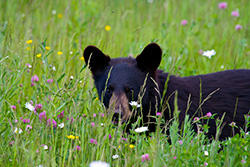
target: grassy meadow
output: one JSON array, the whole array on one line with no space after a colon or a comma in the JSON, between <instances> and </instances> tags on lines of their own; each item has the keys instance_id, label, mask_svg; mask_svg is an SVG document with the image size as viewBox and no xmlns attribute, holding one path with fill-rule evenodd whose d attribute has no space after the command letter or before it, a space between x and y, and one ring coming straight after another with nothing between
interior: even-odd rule
<instances>
[{"instance_id":1,"label":"grassy meadow","mask_svg":"<svg viewBox=\"0 0 250 167\"><path fill-rule=\"evenodd\" d=\"M0 166L30 166L39 167L62 166L88 166L93 161L101 161L117 167L125 166L132 167L147 166L151 167L176 166L224 166L229 167L250 166L250 135L243 129L241 134L224 141L215 140L208 142L204 134L207 127L199 134L193 134L190 126L200 122L186 121L183 132L178 133L178 121L173 119L170 129L170 136L160 133L159 127L156 132L148 135L144 132L138 133L132 130L130 135L123 133L122 126L115 127L111 122L111 116L107 115L105 109L98 99L90 72L86 67L82 54L85 47L89 45L94 45L98 47L111 57L126 57L130 55L136 57L149 42L156 42L161 46L164 53L160 68L175 75L184 76L203 74L230 69L250 69L250 4L249 0L227 0L223 1L211 0L90 0L71 0L67 1L55 0L1 0L0 23ZM212 50L216 51L215 55L210 58L202 55L203 51ZM162 123L161 116L157 116L158 124ZM173 144L167 143L170 138Z\"/></svg>"}]
</instances>

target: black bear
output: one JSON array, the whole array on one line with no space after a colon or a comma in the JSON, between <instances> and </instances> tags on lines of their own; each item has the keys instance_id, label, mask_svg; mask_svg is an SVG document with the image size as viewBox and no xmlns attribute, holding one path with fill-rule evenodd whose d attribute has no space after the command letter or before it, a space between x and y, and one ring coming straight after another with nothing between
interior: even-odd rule
<instances>
[{"instance_id":1,"label":"black bear","mask_svg":"<svg viewBox=\"0 0 250 167\"><path fill-rule=\"evenodd\" d=\"M114 121L120 120L124 123L133 122L139 114L143 114L143 122L148 124L150 130L154 131L155 126L154 121L154 117L157 111L163 113L165 121L169 121L174 115L175 106L178 106L179 117L181 123L187 114L193 118L204 116L208 113L215 114L215 118L223 119L222 130L219 137L222 140L233 135L232 128L229 124L235 122L237 127L233 133L239 133L239 128L246 128L245 115L249 115L250 107L250 70L230 70L203 75L184 77L180 77L174 76L157 69L160 64L162 56L162 51L159 45L155 43L149 43L144 49L136 58L116 58L112 59L96 47L91 45L85 48L83 55L84 55L85 61L92 73L99 97L104 104L106 108L112 108ZM210 138L216 136L216 126L215 119L211 119L208 124L210 128L207 134ZM129 103L134 101L138 102L141 106L138 112Z\"/></svg>"}]
</instances>

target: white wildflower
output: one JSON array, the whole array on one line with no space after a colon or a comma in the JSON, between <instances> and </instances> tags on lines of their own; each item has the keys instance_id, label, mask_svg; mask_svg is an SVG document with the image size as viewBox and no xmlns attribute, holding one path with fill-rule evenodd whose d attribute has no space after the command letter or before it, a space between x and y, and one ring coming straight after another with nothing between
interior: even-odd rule
<instances>
[{"instance_id":1,"label":"white wildflower","mask_svg":"<svg viewBox=\"0 0 250 167\"><path fill-rule=\"evenodd\" d=\"M64 123L61 123L57 126L60 127L61 129L64 128Z\"/></svg>"},{"instance_id":2,"label":"white wildflower","mask_svg":"<svg viewBox=\"0 0 250 167\"><path fill-rule=\"evenodd\" d=\"M111 157L114 159L120 158L119 157L119 155L116 154Z\"/></svg>"},{"instance_id":3,"label":"white wildflower","mask_svg":"<svg viewBox=\"0 0 250 167\"><path fill-rule=\"evenodd\" d=\"M207 156L209 155L208 151L204 151L204 155Z\"/></svg>"},{"instance_id":4,"label":"white wildflower","mask_svg":"<svg viewBox=\"0 0 250 167\"><path fill-rule=\"evenodd\" d=\"M143 132L148 131L148 127L138 127L140 128L136 128L134 131L138 133L139 133Z\"/></svg>"},{"instance_id":5,"label":"white wildflower","mask_svg":"<svg viewBox=\"0 0 250 167\"><path fill-rule=\"evenodd\" d=\"M208 51L204 51L202 55L208 57L209 59L216 54L216 51L214 50L206 50Z\"/></svg>"},{"instance_id":6,"label":"white wildflower","mask_svg":"<svg viewBox=\"0 0 250 167\"><path fill-rule=\"evenodd\" d=\"M92 161L89 165L89 167L109 167L111 166L107 163L102 161Z\"/></svg>"},{"instance_id":7,"label":"white wildflower","mask_svg":"<svg viewBox=\"0 0 250 167\"><path fill-rule=\"evenodd\" d=\"M46 150L49 148L47 147L49 146L45 145L42 147Z\"/></svg>"},{"instance_id":8,"label":"white wildflower","mask_svg":"<svg viewBox=\"0 0 250 167\"><path fill-rule=\"evenodd\" d=\"M20 128L15 127L17 128L14 129L14 133L15 133L18 134L16 133L20 134L24 131Z\"/></svg>"},{"instance_id":9,"label":"white wildflower","mask_svg":"<svg viewBox=\"0 0 250 167\"><path fill-rule=\"evenodd\" d=\"M33 106L28 102L25 103L25 108L29 109L30 111L34 111L35 109L35 107Z\"/></svg>"},{"instance_id":10,"label":"white wildflower","mask_svg":"<svg viewBox=\"0 0 250 167\"><path fill-rule=\"evenodd\" d=\"M56 14L56 10L52 10L52 14L55 15Z\"/></svg>"},{"instance_id":11,"label":"white wildflower","mask_svg":"<svg viewBox=\"0 0 250 167\"><path fill-rule=\"evenodd\" d=\"M75 78L72 76L70 76L70 79L73 80Z\"/></svg>"},{"instance_id":12,"label":"white wildflower","mask_svg":"<svg viewBox=\"0 0 250 167\"><path fill-rule=\"evenodd\" d=\"M128 103L133 107L137 107L138 109L141 105L136 102L136 101L132 101Z\"/></svg>"},{"instance_id":13,"label":"white wildflower","mask_svg":"<svg viewBox=\"0 0 250 167\"><path fill-rule=\"evenodd\" d=\"M70 51L70 55L74 54L72 53L74 52Z\"/></svg>"},{"instance_id":14,"label":"white wildflower","mask_svg":"<svg viewBox=\"0 0 250 167\"><path fill-rule=\"evenodd\" d=\"M101 124L102 128L104 125L102 122Z\"/></svg>"},{"instance_id":15,"label":"white wildflower","mask_svg":"<svg viewBox=\"0 0 250 167\"><path fill-rule=\"evenodd\" d=\"M53 71L56 71L56 69L54 65L52 68Z\"/></svg>"}]
</instances>

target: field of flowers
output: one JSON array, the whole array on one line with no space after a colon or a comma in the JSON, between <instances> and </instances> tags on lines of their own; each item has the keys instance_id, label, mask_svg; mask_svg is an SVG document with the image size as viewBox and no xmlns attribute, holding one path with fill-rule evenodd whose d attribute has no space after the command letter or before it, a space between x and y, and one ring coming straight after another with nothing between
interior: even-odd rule
<instances>
[{"instance_id":1,"label":"field of flowers","mask_svg":"<svg viewBox=\"0 0 250 167\"><path fill-rule=\"evenodd\" d=\"M159 167L168 166L250 166L250 135L243 128L241 133L225 141L208 141L204 134L208 127L204 126L204 131L195 135L190 128L192 124L199 124L200 119L213 119L212 115L185 122L184 131L178 134L178 121L174 119L170 127L170 136L161 133L159 127L155 133L149 133L135 125L129 134L123 133L123 126L113 126L110 117L98 99L90 72L86 67L82 53L85 47L89 45L95 45L113 58L118 57L137 56L149 42L157 42L162 48L164 53L160 68L167 72L182 76L187 76L207 73L230 69L250 68L250 0L227 0L223 1L213 0L110 0L72 0L68 1L52 0L22 0L18 1L10 0L1 0L0 23L0 166L31 166L38 167L61 166L89 166L93 167L124 166L128 167L151 166ZM158 125L162 122L160 113L157 117ZM236 129L238 124L231 123ZM250 122L250 118L246 116L246 121Z\"/></svg>"}]
</instances>

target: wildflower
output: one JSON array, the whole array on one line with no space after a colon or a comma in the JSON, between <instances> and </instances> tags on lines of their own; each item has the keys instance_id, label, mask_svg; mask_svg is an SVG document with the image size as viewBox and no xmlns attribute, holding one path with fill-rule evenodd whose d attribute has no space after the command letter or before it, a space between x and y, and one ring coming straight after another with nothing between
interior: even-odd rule
<instances>
[{"instance_id":1,"label":"wildflower","mask_svg":"<svg viewBox=\"0 0 250 167\"><path fill-rule=\"evenodd\" d=\"M72 53L74 52L70 51L70 55L74 54Z\"/></svg>"},{"instance_id":2,"label":"wildflower","mask_svg":"<svg viewBox=\"0 0 250 167\"><path fill-rule=\"evenodd\" d=\"M61 123L57 126L62 129L63 127L64 129L64 123Z\"/></svg>"},{"instance_id":3,"label":"wildflower","mask_svg":"<svg viewBox=\"0 0 250 167\"><path fill-rule=\"evenodd\" d=\"M15 144L15 141L11 141L9 144L9 146L11 146Z\"/></svg>"},{"instance_id":4,"label":"wildflower","mask_svg":"<svg viewBox=\"0 0 250 167\"><path fill-rule=\"evenodd\" d=\"M236 123L235 122L231 122L229 125L232 127L235 127L236 125Z\"/></svg>"},{"instance_id":5,"label":"wildflower","mask_svg":"<svg viewBox=\"0 0 250 167\"><path fill-rule=\"evenodd\" d=\"M200 55L204 54L203 53L203 50L199 50L198 53Z\"/></svg>"},{"instance_id":6,"label":"wildflower","mask_svg":"<svg viewBox=\"0 0 250 167\"><path fill-rule=\"evenodd\" d=\"M102 128L104 125L104 123L101 123Z\"/></svg>"},{"instance_id":7,"label":"wildflower","mask_svg":"<svg viewBox=\"0 0 250 167\"><path fill-rule=\"evenodd\" d=\"M53 79L47 79L47 83L53 83Z\"/></svg>"},{"instance_id":8,"label":"wildflower","mask_svg":"<svg viewBox=\"0 0 250 167\"><path fill-rule=\"evenodd\" d=\"M108 25L106 25L105 28L106 31L110 31L111 29L112 28Z\"/></svg>"},{"instance_id":9,"label":"wildflower","mask_svg":"<svg viewBox=\"0 0 250 167\"><path fill-rule=\"evenodd\" d=\"M30 119L23 119L23 121L22 119L23 123L30 123Z\"/></svg>"},{"instance_id":10,"label":"wildflower","mask_svg":"<svg viewBox=\"0 0 250 167\"><path fill-rule=\"evenodd\" d=\"M36 75L35 75L31 77L31 81L34 82L38 82L39 80L38 76Z\"/></svg>"},{"instance_id":11,"label":"wildflower","mask_svg":"<svg viewBox=\"0 0 250 167\"><path fill-rule=\"evenodd\" d=\"M28 44L30 44L34 41L30 40L27 40L26 43Z\"/></svg>"},{"instance_id":12,"label":"wildflower","mask_svg":"<svg viewBox=\"0 0 250 167\"><path fill-rule=\"evenodd\" d=\"M131 144L128 146L132 149L136 146L133 145Z\"/></svg>"},{"instance_id":13,"label":"wildflower","mask_svg":"<svg viewBox=\"0 0 250 167\"><path fill-rule=\"evenodd\" d=\"M59 56L63 54L63 52L59 51L57 53Z\"/></svg>"},{"instance_id":14,"label":"wildflower","mask_svg":"<svg viewBox=\"0 0 250 167\"><path fill-rule=\"evenodd\" d=\"M47 50L50 50L50 47L49 46L45 46L46 51Z\"/></svg>"},{"instance_id":15,"label":"wildflower","mask_svg":"<svg viewBox=\"0 0 250 167\"><path fill-rule=\"evenodd\" d=\"M52 68L53 71L56 71L56 69L54 65Z\"/></svg>"},{"instance_id":16,"label":"wildflower","mask_svg":"<svg viewBox=\"0 0 250 167\"><path fill-rule=\"evenodd\" d=\"M113 138L112 137L110 133L109 135L109 139Z\"/></svg>"},{"instance_id":17,"label":"wildflower","mask_svg":"<svg viewBox=\"0 0 250 167\"><path fill-rule=\"evenodd\" d=\"M218 5L218 6L220 9L224 9L227 8L227 3L225 2L220 2Z\"/></svg>"},{"instance_id":18,"label":"wildflower","mask_svg":"<svg viewBox=\"0 0 250 167\"><path fill-rule=\"evenodd\" d=\"M32 87L35 85L33 81L31 84L31 88Z\"/></svg>"},{"instance_id":19,"label":"wildflower","mask_svg":"<svg viewBox=\"0 0 250 167\"><path fill-rule=\"evenodd\" d=\"M32 66L30 64L26 63L26 65L28 68L32 68Z\"/></svg>"},{"instance_id":20,"label":"wildflower","mask_svg":"<svg viewBox=\"0 0 250 167\"><path fill-rule=\"evenodd\" d=\"M44 144L42 144L42 148L43 146L44 150L47 150L48 148L48 146Z\"/></svg>"},{"instance_id":21,"label":"wildflower","mask_svg":"<svg viewBox=\"0 0 250 167\"><path fill-rule=\"evenodd\" d=\"M224 65L220 65L222 66L219 68L224 69Z\"/></svg>"},{"instance_id":22,"label":"wildflower","mask_svg":"<svg viewBox=\"0 0 250 167\"><path fill-rule=\"evenodd\" d=\"M199 117L195 117L194 119L194 123L195 122L199 121Z\"/></svg>"},{"instance_id":23,"label":"wildflower","mask_svg":"<svg viewBox=\"0 0 250 167\"><path fill-rule=\"evenodd\" d=\"M14 133L18 134L16 133L20 134L24 131L20 128L15 128L14 131Z\"/></svg>"},{"instance_id":24,"label":"wildflower","mask_svg":"<svg viewBox=\"0 0 250 167\"><path fill-rule=\"evenodd\" d=\"M241 160L242 165L243 164L247 162L243 159L244 160Z\"/></svg>"},{"instance_id":25,"label":"wildflower","mask_svg":"<svg viewBox=\"0 0 250 167\"><path fill-rule=\"evenodd\" d=\"M178 141L181 146L183 143L183 142L184 141L180 140Z\"/></svg>"},{"instance_id":26,"label":"wildflower","mask_svg":"<svg viewBox=\"0 0 250 167\"><path fill-rule=\"evenodd\" d=\"M182 20L181 23L181 25L184 25L182 26L187 25L188 21L186 20Z\"/></svg>"},{"instance_id":27,"label":"wildflower","mask_svg":"<svg viewBox=\"0 0 250 167\"><path fill-rule=\"evenodd\" d=\"M59 112L60 112L58 116L57 114L57 118L61 119L64 118L64 109L62 112L58 111Z\"/></svg>"},{"instance_id":28,"label":"wildflower","mask_svg":"<svg viewBox=\"0 0 250 167\"><path fill-rule=\"evenodd\" d=\"M93 114L93 117L96 117L96 114Z\"/></svg>"},{"instance_id":29,"label":"wildflower","mask_svg":"<svg viewBox=\"0 0 250 167\"><path fill-rule=\"evenodd\" d=\"M35 110L42 110L42 104L38 103L40 104L36 104L35 106Z\"/></svg>"},{"instance_id":30,"label":"wildflower","mask_svg":"<svg viewBox=\"0 0 250 167\"><path fill-rule=\"evenodd\" d=\"M148 131L148 127L138 127L140 128L136 128L134 131L138 133L139 133L143 132Z\"/></svg>"},{"instance_id":31,"label":"wildflower","mask_svg":"<svg viewBox=\"0 0 250 167\"><path fill-rule=\"evenodd\" d=\"M74 140L79 138L79 136L75 136L71 135L68 136L67 134L67 138L72 139Z\"/></svg>"},{"instance_id":32,"label":"wildflower","mask_svg":"<svg viewBox=\"0 0 250 167\"><path fill-rule=\"evenodd\" d=\"M242 29L242 26L241 25L237 25L236 24L235 29L238 30Z\"/></svg>"},{"instance_id":33,"label":"wildflower","mask_svg":"<svg viewBox=\"0 0 250 167\"><path fill-rule=\"evenodd\" d=\"M204 167L205 167L209 164L207 162L204 162Z\"/></svg>"},{"instance_id":34,"label":"wildflower","mask_svg":"<svg viewBox=\"0 0 250 167\"><path fill-rule=\"evenodd\" d=\"M208 51L204 51L202 55L208 57L209 59L216 54L215 50L206 50Z\"/></svg>"},{"instance_id":35,"label":"wildflower","mask_svg":"<svg viewBox=\"0 0 250 167\"><path fill-rule=\"evenodd\" d=\"M207 156L209 155L208 151L204 151L204 155Z\"/></svg>"},{"instance_id":36,"label":"wildflower","mask_svg":"<svg viewBox=\"0 0 250 167\"><path fill-rule=\"evenodd\" d=\"M31 132L29 131L33 128L32 127L31 125L27 125L26 127L26 131L29 132Z\"/></svg>"},{"instance_id":37,"label":"wildflower","mask_svg":"<svg viewBox=\"0 0 250 167\"><path fill-rule=\"evenodd\" d=\"M47 119L46 112L44 111L45 112L41 112L39 115L39 120L42 121Z\"/></svg>"},{"instance_id":38,"label":"wildflower","mask_svg":"<svg viewBox=\"0 0 250 167\"><path fill-rule=\"evenodd\" d=\"M70 79L73 80L75 78L72 76L70 76Z\"/></svg>"},{"instance_id":39,"label":"wildflower","mask_svg":"<svg viewBox=\"0 0 250 167\"><path fill-rule=\"evenodd\" d=\"M80 60L84 61L84 57L80 57Z\"/></svg>"},{"instance_id":40,"label":"wildflower","mask_svg":"<svg viewBox=\"0 0 250 167\"><path fill-rule=\"evenodd\" d=\"M157 112L156 115L157 116L161 116L161 112Z\"/></svg>"},{"instance_id":41,"label":"wildflower","mask_svg":"<svg viewBox=\"0 0 250 167\"><path fill-rule=\"evenodd\" d=\"M43 55L40 53L36 55L38 58L39 58Z\"/></svg>"},{"instance_id":42,"label":"wildflower","mask_svg":"<svg viewBox=\"0 0 250 167\"><path fill-rule=\"evenodd\" d=\"M206 117L210 118L212 115L211 111L210 113L209 111L206 115Z\"/></svg>"},{"instance_id":43,"label":"wildflower","mask_svg":"<svg viewBox=\"0 0 250 167\"><path fill-rule=\"evenodd\" d=\"M92 138L91 140L90 138L90 143L96 144L97 146L97 140L96 140Z\"/></svg>"},{"instance_id":44,"label":"wildflower","mask_svg":"<svg viewBox=\"0 0 250 167\"><path fill-rule=\"evenodd\" d=\"M239 15L240 15L238 11L233 11L232 10L231 15L235 17L239 17Z\"/></svg>"},{"instance_id":45,"label":"wildflower","mask_svg":"<svg viewBox=\"0 0 250 167\"><path fill-rule=\"evenodd\" d=\"M172 158L175 160L178 158L175 156Z\"/></svg>"},{"instance_id":46,"label":"wildflower","mask_svg":"<svg viewBox=\"0 0 250 167\"><path fill-rule=\"evenodd\" d=\"M32 48L29 46L25 48L27 49L25 50L30 50Z\"/></svg>"},{"instance_id":47,"label":"wildflower","mask_svg":"<svg viewBox=\"0 0 250 167\"><path fill-rule=\"evenodd\" d=\"M58 18L62 18L63 16L60 12L58 15Z\"/></svg>"},{"instance_id":48,"label":"wildflower","mask_svg":"<svg viewBox=\"0 0 250 167\"><path fill-rule=\"evenodd\" d=\"M55 15L56 14L56 10L52 10L52 14Z\"/></svg>"},{"instance_id":49,"label":"wildflower","mask_svg":"<svg viewBox=\"0 0 250 167\"><path fill-rule=\"evenodd\" d=\"M15 105L11 105L11 109L14 110L16 110L16 106Z\"/></svg>"},{"instance_id":50,"label":"wildflower","mask_svg":"<svg viewBox=\"0 0 250 167\"><path fill-rule=\"evenodd\" d=\"M116 154L111 157L114 159L116 159L120 156Z\"/></svg>"},{"instance_id":51,"label":"wildflower","mask_svg":"<svg viewBox=\"0 0 250 167\"><path fill-rule=\"evenodd\" d=\"M95 125L95 123L93 122L91 122L91 126L94 127Z\"/></svg>"},{"instance_id":52,"label":"wildflower","mask_svg":"<svg viewBox=\"0 0 250 167\"><path fill-rule=\"evenodd\" d=\"M76 147L75 145L75 150L80 151L81 147L77 145Z\"/></svg>"},{"instance_id":53,"label":"wildflower","mask_svg":"<svg viewBox=\"0 0 250 167\"><path fill-rule=\"evenodd\" d=\"M142 163L143 162L151 159L149 159L149 154L145 154L141 156Z\"/></svg>"},{"instance_id":54,"label":"wildflower","mask_svg":"<svg viewBox=\"0 0 250 167\"><path fill-rule=\"evenodd\" d=\"M102 161L92 161L89 165L89 167L109 167L111 166L107 163Z\"/></svg>"},{"instance_id":55,"label":"wildflower","mask_svg":"<svg viewBox=\"0 0 250 167\"><path fill-rule=\"evenodd\" d=\"M47 126L51 126L51 121L53 126L55 129L57 125L57 122L53 119L48 119L46 122Z\"/></svg>"},{"instance_id":56,"label":"wildflower","mask_svg":"<svg viewBox=\"0 0 250 167\"><path fill-rule=\"evenodd\" d=\"M14 122L17 123L18 123L18 122L17 118Z\"/></svg>"},{"instance_id":57,"label":"wildflower","mask_svg":"<svg viewBox=\"0 0 250 167\"><path fill-rule=\"evenodd\" d=\"M141 105L136 102L136 101L132 101L128 103L133 107L137 107L138 109Z\"/></svg>"},{"instance_id":58,"label":"wildflower","mask_svg":"<svg viewBox=\"0 0 250 167\"><path fill-rule=\"evenodd\" d=\"M29 109L30 111L34 111L35 109L35 107L33 106L28 102L25 103L25 108Z\"/></svg>"}]
</instances>

